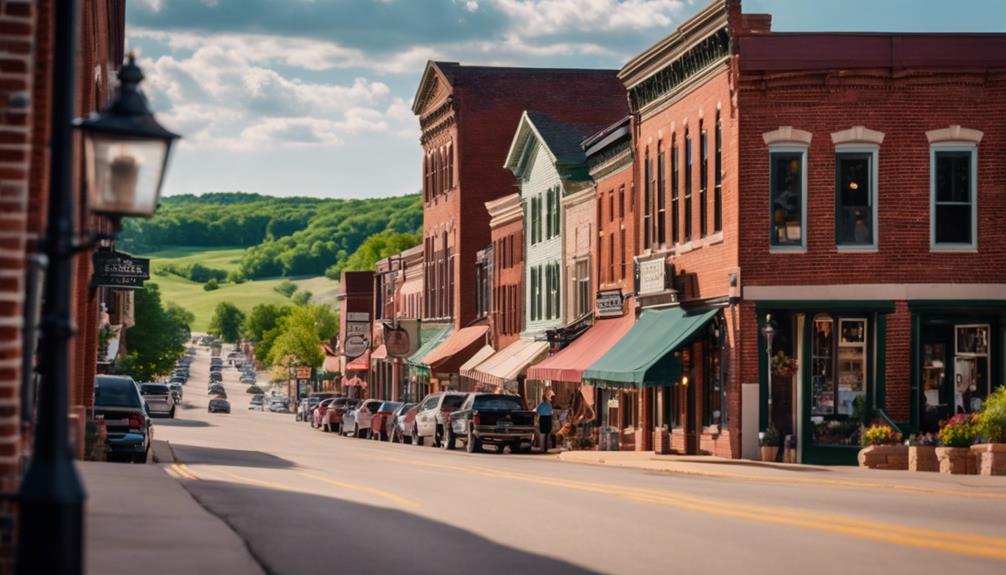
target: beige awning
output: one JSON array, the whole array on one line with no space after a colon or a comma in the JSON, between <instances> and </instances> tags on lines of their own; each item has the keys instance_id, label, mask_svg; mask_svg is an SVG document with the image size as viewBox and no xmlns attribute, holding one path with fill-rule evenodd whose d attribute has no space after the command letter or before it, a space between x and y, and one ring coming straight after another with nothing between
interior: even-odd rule
<instances>
[{"instance_id":1,"label":"beige awning","mask_svg":"<svg viewBox=\"0 0 1006 575\"><path fill-rule=\"evenodd\" d=\"M469 359L466 363L462 365L459 371L460 375L473 379L477 379L475 372L475 368L495 354L496 350L490 346L484 346Z\"/></svg>"},{"instance_id":2,"label":"beige awning","mask_svg":"<svg viewBox=\"0 0 1006 575\"><path fill-rule=\"evenodd\" d=\"M549 348L548 342L541 341L518 340L513 343L478 365L474 371L475 379L481 383L501 387L507 387L506 384L516 382L518 377L524 373L530 365L539 361L547 355Z\"/></svg>"}]
</instances>

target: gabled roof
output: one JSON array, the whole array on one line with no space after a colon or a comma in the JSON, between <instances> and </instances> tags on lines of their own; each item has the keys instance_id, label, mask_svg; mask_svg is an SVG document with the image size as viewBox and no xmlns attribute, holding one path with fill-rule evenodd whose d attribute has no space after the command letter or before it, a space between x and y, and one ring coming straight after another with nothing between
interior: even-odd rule
<instances>
[{"instance_id":1,"label":"gabled roof","mask_svg":"<svg viewBox=\"0 0 1006 575\"><path fill-rule=\"evenodd\" d=\"M566 123L558 121L549 115L534 111L524 111L505 161L504 167L520 177L525 173L532 149L539 144L544 146L549 157L555 165L563 179L586 179L586 156L580 144L585 139L610 122L612 118L600 118L594 123Z\"/></svg>"}]
</instances>

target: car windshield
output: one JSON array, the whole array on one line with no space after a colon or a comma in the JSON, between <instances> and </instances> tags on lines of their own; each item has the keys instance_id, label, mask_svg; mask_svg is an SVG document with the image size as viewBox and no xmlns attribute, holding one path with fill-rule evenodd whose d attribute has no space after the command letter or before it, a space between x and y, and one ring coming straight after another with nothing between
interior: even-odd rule
<instances>
[{"instance_id":1,"label":"car windshield","mask_svg":"<svg viewBox=\"0 0 1006 575\"><path fill-rule=\"evenodd\" d=\"M505 411L522 410L523 406L519 397L514 396L492 395L484 395L475 397L472 408L476 410L489 411Z\"/></svg>"},{"instance_id":2,"label":"car windshield","mask_svg":"<svg viewBox=\"0 0 1006 575\"><path fill-rule=\"evenodd\" d=\"M466 396L462 395L448 395L444 397L442 409L456 409L461 406L464 401Z\"/></svg>"},{"instance_id":3,"label":"car windshield","mask_svg":"<svg viewBox=\"0 0 1006 575\"><path fill-rule=\"evenodd\" d=\"M122 407L141 407L140 399L136 392L135 384L129 380L103 380L100 377L95 386L95 405L101 406Z\"/></svg>"},{"instance_id":4,"label":"car windshield","mask_svg":"<svg viewBox=\"0 0 1006 575\"><path fill-rule=\"evenodd\" d=\"M397 408L401 406L401 402L385 402L379 407L378 411L383 412L394 412Z\"/></svg>"},{"instance_id":5,"label":"car windshield","mask_svg":"<svg viewBox=\"0 0 1006 575\"><path fill-rule=\"evenodd\" d=\"M169 391L168 387L164 385L154 384L142 384L140 390L141 394L146 395L167 395Z\"/></svg>"}]
</instances>

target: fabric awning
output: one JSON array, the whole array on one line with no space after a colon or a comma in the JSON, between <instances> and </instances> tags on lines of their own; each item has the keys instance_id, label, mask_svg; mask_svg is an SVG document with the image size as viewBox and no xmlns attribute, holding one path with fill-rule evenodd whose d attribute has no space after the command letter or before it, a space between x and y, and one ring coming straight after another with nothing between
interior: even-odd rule
<instances>
[{"instance_id":1,"label":"fabric awning","mask_svg":"<svg viewBox=\"0 0 1006 575\"><path fill-rule=\"evenodd\" d=\"M412 374L422 376L429 376L429 368L422 363L422 359L449 336L453 330L452 326L435 328L420 328L420 338L421 344L417 351L407 358L406 362L409 364Z\"/></svg>"},{"instance_id":2,"label":"fabric awning","mask_svg":"<svg viewBox=\"0 0 1006 575\"><path fill-rule=\"evenodd\" d=\"M669 309L644 311L629 331L601 357L583 372L583 378L599 385L610 382L641 386L650 385L670 385L680 372L680 364L670 353L686 343L721 310L717 309L696 313L688 313L679 307Z\"/></svg>"},{"instance_id":3,"label":"fabric awning","mask_svg":"<svg viewBox=\"0 0 1006 575\"><path fill-rule=\"evenodd\" d=\"M422 363L429 367L431 372L444 373L457 373L460 367L485 344L488 327L484 325L467 327L453 333L445 339L436 347L422 358Z\"/></svg>"},{"instance_id":4,"label":"fabric awning","mask_svg":"<svg viewBox=\"0 0 1006 575\"><path fill-rule=\"evenodd\" d=\"M388 356L386 344L381 344L371 355L371 360L380 360L387 359Z\"/></svg>"},{"instance_id":5,"label":"fabric awning","mask_svg":"<svg viewBox=\"0 0 1006 575\"><path fill-rule=\"evenodd\" d=\"M370 369L370 351L368 350L362 355L348 362L346 366L346 371L365 371Z\"/></svg>"},{"instance_id":6,"label":"fabric awning","mask_svg":"<svg viewBox=\"0 0 1006 575\"><path fill-rule=\"evenodd\" d=\"M481 383L505 388L508 382L516 382L519 375L526 371L528 366L542 358L548 353L549 345L547 341L517 340L475 368L475 379Z\"/></svg>"},{"instance_id":7,"label":"fabric awning","mask_svg":"<svg viewBox=\"0 0 1006 575\"><path fill-rule=\"evenodd\" d=\"M602 356L630 330L634 322L634 317L630 312L621 317L609 319L600 319L584 333L565 348L528 369L527 378L534 380L580 383L583 378L583 371Z\"/></svg>"},{"instance_id":8,"label":"fabric awning","mask_svg":"<svg viewBox=\"0 0 1006 575\"><path fill-rule=\"evenodd\" d=\"M474 371L477 366L488 359L496 353L495 349L488 345L485 345L460 367L459 372L462 376L472 379L476 379L476 375Z\"/></svg>"}]
</instances>

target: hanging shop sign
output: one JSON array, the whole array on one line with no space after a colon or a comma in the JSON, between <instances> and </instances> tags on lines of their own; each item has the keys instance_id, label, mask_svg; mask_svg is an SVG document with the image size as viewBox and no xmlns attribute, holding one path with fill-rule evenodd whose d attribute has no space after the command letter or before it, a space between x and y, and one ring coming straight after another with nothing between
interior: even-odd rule
<instances>
[{"instance_id":1,"label":"hanging shop sign","mask_svg":"<svg viewBox=\"0 0 1006 575\"><path fill-rule=\"evenodd\" d=\"M596 303L597 315L602 318L623 316L624 310L624 300L622 292L619 288L618 290L608 290L596 292Z\"/></svg>"},{"instance_id":2,"label":"hanging shop sign","mask_svg":"<svg viewBox=\"0 0 1006 575\"><path fill-rule=\"evenodd\" d=\"M419 322L415 320L400 320L392 324L386 323L383 324L384 330L383 334L386 348L389 356L398 358L407 357L414 353L418 348L418 340Z\"/></svg>"},{"instance_id":3,"label":"hanging shop sign","mask_svg":"<svg viewBox=\"0 0 1006 575\"><path fill-rule=\"evenodd\" d=\"M348 359L354 359L363 355L370 348L371 342L371 333L372 327L369 313L363 312L349 312L347 316L345 331L343 335L343 354Z\"/></svg>"},{"instance_id":4,"label":"hanging shop sign","mask_svg":"<svg viewBox=\"0 0 1006 575\"><path fill-rule=\"evenodd\" d=\"M145 258L137 258L125 253L112 250L99 250L94 253L93 258L94 272L92 278L92 287L107 287L125 289L139 289L143 288L144 281L150 279L150 260Z\"/></svg>"},{"instance_id":5,"label":"hanging shop sign","mask_svg":"<svg viewBox=\"0 0 1006 575\"><path fill-rule=\"evenodd\" d=\"M311 379L312 375L312 368L309 366L295 367L295 378L299 380Z\"/></svg>"}]
</instances>

